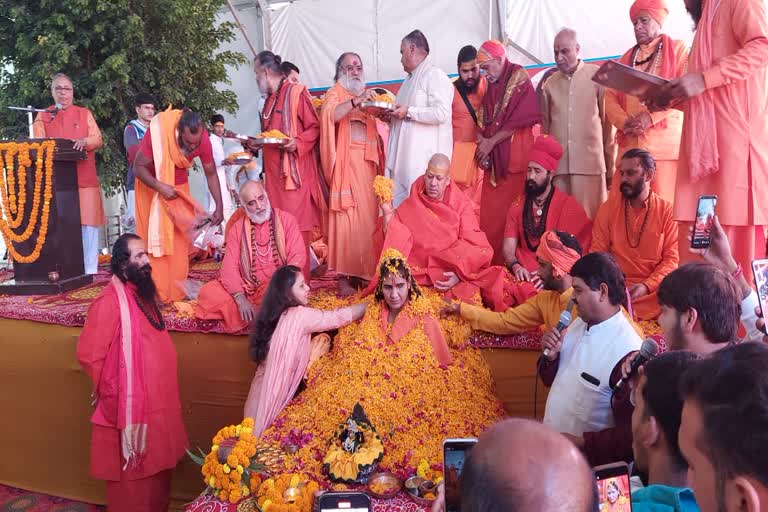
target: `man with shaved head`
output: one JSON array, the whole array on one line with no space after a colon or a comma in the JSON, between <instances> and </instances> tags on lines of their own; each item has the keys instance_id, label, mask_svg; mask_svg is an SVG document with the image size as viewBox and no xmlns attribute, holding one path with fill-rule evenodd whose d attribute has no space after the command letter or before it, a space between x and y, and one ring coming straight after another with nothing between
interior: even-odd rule
<instances>
[{"instance_id":1,"label":"man with shaved head","mask_svg":"<svg viewBox=\"0 0 768 512\"><path fill-rule=\"evenodd\" d=\"M562 192L574 198L583 207L590 219L594 219L599 206L607 197L606 184L613 174L614 151L612 126L606 119L604 107L604 88L591 80L599 66L583 62L580 58L580 48L576 32L566 28L558 33L554 41L554 55L558 70L543 85L541 102L543 122L543 132L551 135L559 142L563 149L552 183Z\"/></svg>"},{"instance_id":2,"label":"man with shaved head","mask_svg":"<svg viewBox=\"0 0 768 512\"><path fill-rule=\"evenodd\" d=\"M432 156L424 174L413 183L409 197L394 211L391 203L382 204L383 216L377 230L374 242L379 251L393 247L403 253L411 265L414 277L421 286L433 286L447 296L469 302L479 290L486 305L497 311L519 304L535 292L531 283L514 284L510 274L502 266L489 266L494 253L486 236L479 227L474 204L465 193L453 184L450 175L450 158L439 153Z\"/></svg>"},{"instance_id":3,"label":"man with shaved head","mask_svg":"<svg viewBox=\"0 0 768 512\"><path fill-rule=\"evenodd\" d=\"M273 273L282 265L294 265L302 269L306 262L306 248L297 220L289 213L271 207L264 185L256 181L246 181L238 193L243 208L234 214L226 230L226 251L218 279L205 284L200 291L196 312L198 319L221 320L225 333L238 332L246 328L254 318Z\"/></svg>"},{"instance_id":4,"label":"man with shaved head","mask_svg":"<svg viewBox=\"0 0 768 512\"><path fill-rule=\"evenodd\" d=\"M548 512L570 511L575 512L591 512L596 510L595 485L592 471L582 454L565 437L548 427L534 421L523 419L508 419L497 424L484 433L470 453L462 474L462 490L461 511L466 512L525 511Z\"/></svg>"}]
</instances>

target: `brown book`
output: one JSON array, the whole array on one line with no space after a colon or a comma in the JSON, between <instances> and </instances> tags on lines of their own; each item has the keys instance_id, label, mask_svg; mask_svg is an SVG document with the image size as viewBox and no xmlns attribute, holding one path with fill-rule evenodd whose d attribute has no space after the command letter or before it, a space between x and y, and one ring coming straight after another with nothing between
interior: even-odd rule
<instances>
[{"instance_id":1,"label":"brown book","mask_svg":"<svg viewBox=\"0 0 768 512\"><path fill-rule=\"evenodd\" d=\"M608 61L603 64L593 76L592 80L606 87L618 90L632 96L644 98L656 95L661 87L669 82L665 79L639 70L615 61Z\"/></svg>"}]
</instances>

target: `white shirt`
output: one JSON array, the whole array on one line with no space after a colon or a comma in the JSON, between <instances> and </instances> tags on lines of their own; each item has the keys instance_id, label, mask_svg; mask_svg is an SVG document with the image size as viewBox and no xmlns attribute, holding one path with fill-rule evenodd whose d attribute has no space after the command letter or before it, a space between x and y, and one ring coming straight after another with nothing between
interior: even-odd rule
<instances>
[{"instance_id":1,"label":"white shirt","mask_svg":"<svg viewBox=\"0 0 768 512\"><path fill-rule=\"evenodd\" d=\"M396 98L396 103L407 106L410 120L393 120L390 126L390 133L386 159L386 175L395 181L394 198L394 206L397 207L409 194L412 183L425 172L429 159L436 153L442 153L451 158L453 145L452 126L452 104L454 92L452 83L446 74L434 65L429 56L404 80Z\"/></svg>"},{"instance_id":2,"label":"white shirt","mask_svg":"<svg viewBox=\"0 0 768 512\"><path fill-rule=\"evenodd\" d=\"M639 350L642 340L621 310L608 319L587 329L587 324L580 318L575 319L566 332L559 358L559 366L546 403L544 423L561 432L579 436L586 432L600 431L614 426L613 412L610 404L612 393L609 383L610 376L617 363L630 352ZM580 376L584 372L599 380L599 386L594 385Z\"/></svg>"},{"instance_id":3,"label":"white shirt","mask_svg":"<svg viewBox=\"0 0 768 512\"><path fill-rule=\"evenodd\" d=\"M750 341L756 341L761 342L764 335L756 326L757 314L756 316L755 310L759 305L759 299L757 294L753 289L748 296L741 301L741 316L740 320L746 331L746 335L745 340Z\"/></svg>"}]
</instances>

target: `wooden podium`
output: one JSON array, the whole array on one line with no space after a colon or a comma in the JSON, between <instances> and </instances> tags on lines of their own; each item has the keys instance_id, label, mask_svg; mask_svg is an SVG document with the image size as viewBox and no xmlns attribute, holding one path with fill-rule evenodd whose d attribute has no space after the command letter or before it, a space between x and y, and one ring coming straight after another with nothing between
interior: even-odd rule
<instances>
[{"instance_id":1,"label":"wooden podium","mask_svg":"<svg viewBox=\"0 0 768 512\"><path fill-rule=\"evenodd\" d=\"M72 141L65 139L55 139L54 163L52 189L47 237L38 259L31 263L14 262L14 279L0 283L0 294L23 295L51 295L61 293L93 283L93 276L84 273L79 197L76 164L78 160L85 160L86 152L74 150ZM35 165L36 151L31 151L30 156L33 163L26 171L26 198L24 219L29 219L32 206L35 182ZM36 227L33 235L26 241L13 244L19 254L28 256L34 249L40 227ZM47 139L31 139L18 142L41 142ZM22 232L27 223L23 221L21 226L13 231ZM39 194L44 194L45 178ZM42 197L39 209L42 211ZM41 213L37 213L39 223ZM52 274L58 272L58 277Z\"/></svg>"}]
</instances>

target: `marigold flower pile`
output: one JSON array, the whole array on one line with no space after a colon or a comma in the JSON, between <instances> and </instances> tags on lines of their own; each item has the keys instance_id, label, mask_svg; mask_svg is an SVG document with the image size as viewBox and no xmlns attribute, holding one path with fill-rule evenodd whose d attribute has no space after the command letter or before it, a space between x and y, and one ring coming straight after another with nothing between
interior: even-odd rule
<instances>
[{"instance_id":1,"label":"marigold flower pile","mask_svg":"<svg viewBox=\"0 0 768 512\"><path fill-rule=\"evenodd\" d=\"M440 320L454 360L448 367L441 367L433 355L432 346L422 327L416 327L397 343L392 343L380 323L381 304L372 302L360 323L342 328L335 340L333 350L311 367L306 389L282 411L272 426L262 435L266 441L278 441L291 431L314 434L292 455L286 455L285 471L301 471L318 480L328 480L322 469L322 461L329 448L329 439L359 401L384 443L384 455L378 469L393 471L402 478L413 475L420 460L441 461L442 440L446 438L476 436L503 416L503 409L493 393L493 385L489 369L478 351L467 346L466 341L470 331L467 323L455 317ZM424 296L412 301L401 314L419 317L429 313L437 317L444 303L440 295L432 290L423 290ZM327 295L312 302L335 307L342 305L347 301L335 302Z\"/></svg>"},{"instance_id":2,"label":"marigold flower pile","mask_svg":"<svg viewBox=\"0 0 768 512\"><path fill-rule=\"evenodd\" d=\"M309 479L305 474L295 473L297 474L283 474L276 478L270 478L263 481L257 490L257 502L263 512L311 512L313 508L314 495L320 488L318 483ZM285 491L289 488L298 488L302 492L292 501L288 501L285 496Z\"/></svg>"},{"instance_id":3,"label":"marigold flower pile","mask_svg":"<svg viewBox=\"0 0 768 512\"><path fill-rule=\"evenodd\" d=\"M373 184L374 194L381 203L387 203L393 201L394 189L394 181L383 176L375 176Z\"/></svg>"},{"instance_id":4,"label":"marigold flower pile","mask_svg":"<svg viewBox=\"0 0 768 512\"><path fill-rule=\"evenodd\" d=\"M212 449L205 458L201 471L207 485L220 500L235 503L242 498L256 491L261 483L261 478L253 471L249 469L251 465L251 459L257 452L257 439L253 434L254 423L252 418L245 418L241 424L224 427L214 436ZM225 443L232 448L225 457L220 451Z\"/></svg>"}]
</instances>

